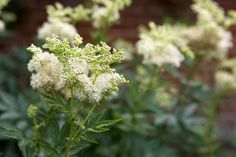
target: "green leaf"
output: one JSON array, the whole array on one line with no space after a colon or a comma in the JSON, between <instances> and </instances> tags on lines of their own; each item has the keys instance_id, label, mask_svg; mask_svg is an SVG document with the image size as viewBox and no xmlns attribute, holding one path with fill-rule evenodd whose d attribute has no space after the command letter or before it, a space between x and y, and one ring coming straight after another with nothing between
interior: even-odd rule
<instances>
[{"instance_id":1,"label":"green leaf","mask_svg":"<svg viewBox=\"0 0 236 157\"><path fill-rule=\"evenodd\" d=\"M57 145L59 141L59 134L60 130L59 125L56 118L55 118L51 120L48 130L48 134L51 138L54 144Z\"/></svg>"},{"instance_id":2,"label":"green leaf","mask_svg":"<svg viewBox=\"0 0 236 157\"><path fill-rule=\"evenodd\" d=\"M86 141L79 141L79 143L73 145L71 150L70 154L71 156L75 155L73 156L78 156L78 152L79 152L89 146L91 146L89 145L91 144Z\"/></svg>"},{"instance_id":3,"label":"green leaf","mask_svg":"<svg viewBox=\"0 0 236 157\"><path fill-rule=\"evenodd\" d=\"M19 140L24 138L24 135L22 131L15 127L11 125L5 124L0 124L0 135L5 137Z\"/></svg>"},{"instance_id":4,"label":"green leaf","mask_svg":"<svg viewBox=\"0 0 236 157\"><path fill-rule=\"evenodd\" d=\"M100 127L102 128L88 128L88 131L97 133L104 132L110 130L108 128L104 128Z\"/></svg>"},{"instance_id":5,"label":"green leaf","mask_svg":"<svg viewBox=\"0 0 236 157\"><path fill-rule=\"evenodd\" d=\"M99 122L96 123L95 126L90 126L92 127L88 128L88 131L92 132L96 132L96 133L100 132L104 132L109 130L110 129L106 127L110 126L113 125L113 124L118 122L122 120L120 119L116 119L114 120L103 120Z\"/></svg>"},{"instance_id":6,"label":"green leaf","mask_svg":"<svg viewBox=\"0 0 236 157\"><path fill-rule=\"evenodd\" d=\"M117 119L113 120L103 120L99 122L98 123L95 128L107 127L108 126L113 125L113 124L118 122L122 120L123 119Z\"/></svg>"},{"instance_id":7,"label":"green leaf","mask_svg":"<svg viewBox=\"0 0 236 157\"><path fill-rule=\"evenodd\" d=\"M69 135L70 129L70 124L67 122L66 121L60 130L60 134L59 136L58 143L59 145L63 145L66 141L66 139Z\"/></svg>"},{"instance_id":8,"label":"green leaf","mask_svg":"<svg viewBox=\"0 0 236 157\"><path fill-rule=\"evenodd\" d=\"M47 156L54 157L59 157L59 154L56 149L55 149L48 143L44 141L40 141L39 143L40 145L45 151L47 155Z\"/></svg>"},{"instance_id":9,"label":"green leaf","mask_svg":"<svg viewBox=\"0 0 236 157\"><path fill-rule=\"evenodd\" d=\"M18 144L21 151L24 157L34 157L35 152L34 148L34 144L33 141L27 138L22 138L24 139L20 140Z\"/></svg>"},{"instance_id":10,"label":"green leaf","mask_svg":"<svg viewBox=\"0 0 236 157\"><path fill-rule=\"evenodd\" d=\"M87 134L83 135L82 135L79 137L86 141L92 143L98 143L95 138Z\"/></svg>"},{"instance_id":11,"label":"green leaf","mask_svg":"<svg viewBox=\"0 0 236 157\"><path fill-rule=\"evenodd\" d=\"M45 101L49 104L59 106L61 107L65 106L65 103L63 99L60 95L55 93L56 94L49 95L45 95L47 94L42 95Z\"/></svg>"}]
</instances>

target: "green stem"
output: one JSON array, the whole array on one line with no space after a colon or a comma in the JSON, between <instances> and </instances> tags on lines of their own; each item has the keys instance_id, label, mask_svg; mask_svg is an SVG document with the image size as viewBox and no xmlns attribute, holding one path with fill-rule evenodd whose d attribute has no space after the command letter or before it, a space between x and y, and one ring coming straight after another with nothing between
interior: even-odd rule
<instances>
[{"instance_id":1,"label":"green stem","mask_svg":"<svg viewBox=\"0 0 236 157\"><path fill-rule=\"evenodd\" d=\"M38 126L38 125L35 117L33 117L34 131L34 138L36 150L36 157L40 156L39 155L40 150L39 139L40 135L39 137Z\"/></svg>"},{"instance_id":2,"label":"green stem","mask_svg":"<svg viewBox=\"0 0 236 157\"><path fill-rule=\"evenodd\" d=\"M48 113L48 116L45 121L45 125L42 131L41 137L44 138L46 135L48 127L52 117L53 113L55 110L54 106L53 105Z\"/></svg>"},{"instance_id":3,"label":"green stem","mask_svg":"<svg viewBox=\"0 0 236 157\"><path fill-rule=\"evenodd\" d=\"M99 103L95 103L86 116L82 123L80 124L80 128L79 127L78 130L77 129L74 135L74 139L76 139L80 132L80 129L81 128L84 128L84 126L87 121L91 115L92 113L95 109L98 104Z\"/></svg>"},{"instance_id":4,"label":"green stem","mask_svg":"<svg viewBox=\"0 0 236 157\"><path fill-rule=\"evenodd\" d=\"M208 152L207 151L208 157L214 157L214 147L213 149L215 139L214 138L214 129L216 126L217 117L219 109L219 104L220 106L221 101L220 101L222 97L221 93L218 93L214 95L211 100L212 102L210 107L212 107L208 110L210 110L208 114L207 112L208 120L209 118L209 123L207 124L206 133L207 144Z\"/></svg>"},{"instance_id":5,"label":"green stem","mask_svg":"<svg viewBox=\"0 0 236 157\"><path fill-rule=\"evenodd\" d=\"M69 155L69 154L73 140L74 128L73 122L70 126L70 131L69 136L68 143L66 147L64 157L68 157ZM71 99L70 106L70 110L67 116L74 121L74 117L75 119L73 111L74 107L74 99L73 86L71 86Z\"/></svg>"},{"instance_id":6,"label":"green stem","mask_svg":"<svg viewBox=\"0 0 236 157\"><path fill-rule=\"evenodd\" d=\"M76 136L73 137L73 135L76 135L79 133L73 131L76 131L73 126L71 126L70 131L69 139L68 146L66 149L65 153L65 157L68 157L71 146L73 144L74 140L76 137ZM76 118L77 116L78 115L82 105L81 101L78 106L78 110L75 116Z\"/></svg>"},{"instance_id":7,"label":"green stem","mask_svg":"<svg viewBox=\"0 0 236 157\"><path fill-rule=\"evenodd\" d=\"M72 119L72 123L70 127L70 131L69 136L68 143L65 149L65 152L64 157L69 157L69 153L71 149L71 145L75 142L74 141L79 133L79 129L76 129L78 128L73 126L75 126L74 123L75 119L79 113L79 112L81 108L82 104L80 101L80 104L78 106L78 111L75 113L73 112L74 108L74 99L73 86L71 86L71 95L70 112L68 113L68 117ZM97 105L97 103L95 103L86 116L83 121L81 125L81 127L83 127L89 118L96 107Z\"/></svg>"},{"instance_id":8,"label":"green stem","mask_svg":"<svg viewBox=\"0 0 236 157\"><path fill-rule=\"evenodd\" d=\"M74 128L71 124L70 131L70 132L68 144L66 148L64 157L69 157L69 154L73 140L73 136Z\"/></svg>"},{"instance_id":9,"label":"green stem","mask_svg":"<svg viewBox=\"0 0 236 157\"><path fill-rule=\"evenodd\" d=\"M98 103L95 103L88 113L83 121L81 126L83 127L89 118L96 107L97 107Z\"/></svg>"}]
</instances>

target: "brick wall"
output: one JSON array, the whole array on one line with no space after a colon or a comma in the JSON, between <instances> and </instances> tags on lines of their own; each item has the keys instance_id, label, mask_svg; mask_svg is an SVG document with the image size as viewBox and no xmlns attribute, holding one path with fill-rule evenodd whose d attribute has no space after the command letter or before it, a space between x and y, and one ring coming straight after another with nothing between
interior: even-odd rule
<instances>
[{"instance_id":1,"label":"brick wall","mask_svg":"<svg viewBox=\"0 0 236 157\"><path fill-rule=\"evenodd\" d=\"M170 16L176 20L186 19L190 19L194 16L189 8L192 0L133 0L133 5L121 12L121 22L110 29L108 33L114 38L122 37L128 40L135 42L137 39L138 30L138 26L142 25L146 25L150 21L154 21L159 23L164 15ZM13 28L15 34L10 40L0 44L1 48L7 48L11 45L27 46L32 40L35 36L39 27L46 19L46 11L45 6L48 4L52 4L56 2L56 0L11 0L13 4L17 4L17 7L20 8L18 14L19 19L17 23ZM81 23L77 25L78 31L85 39L87 42L90 38L89 30L91 30L91 26L86 23ZM220 5L226 9L236 9L236 4L235 0L219 0ZM82 3L87 0L57 0L65 5L69 5L73 6L79 3Z\"/></svg>"}]
</instances>

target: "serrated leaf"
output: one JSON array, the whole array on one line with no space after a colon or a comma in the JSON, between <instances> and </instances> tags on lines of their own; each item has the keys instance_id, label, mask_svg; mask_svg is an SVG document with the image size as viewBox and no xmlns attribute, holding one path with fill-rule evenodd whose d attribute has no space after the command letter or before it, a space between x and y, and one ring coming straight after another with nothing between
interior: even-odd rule
<instances>
[{"instance_id":1,"label":"serrated leaf","mask_svg":"<svg viewBox=\"0 0 236 157\"><path fill-rule=\"evenodd\" d=\"M22 131L15 127L11 125L5 124L0 124L0 135L8 138L17 139L19 140L24 138L24 135Z\"/></svg>"},{"instance_id":2,"label":"serrated leaf","mask_svg":"<svg viewBox=\"0 0 236 157\"><path fill-rule=\"evenodd\" d=\"M40 141L39 143L41 147L45 150L46 154L48 154L48 156L53 157L59 157L59 154L56 149L55 149L48 143L44 141Z\"/></svg>"},{"instance_id":3,"label":"serrated leaf","mask_svg":"<svg viewBox=\"0 0 236 157\"><path fill-rule=\"evenodd\" d=\"M21 151L24 157L33 157L35 153L34 148L34 144L30 139L24 138L20 140L18 144Z\"/></svg>"}]
</instances>

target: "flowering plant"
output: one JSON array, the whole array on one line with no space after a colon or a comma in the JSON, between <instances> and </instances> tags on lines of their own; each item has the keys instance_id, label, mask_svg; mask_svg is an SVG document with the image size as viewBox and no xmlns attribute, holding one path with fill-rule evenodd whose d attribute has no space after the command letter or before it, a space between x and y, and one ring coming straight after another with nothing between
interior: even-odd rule
<instances>
[{"instance_id":1,"label":"flowering plant","mask_svg":"<svg viewBox=\"0 0 236 157\"><path fill-rule=\"evenodd\" d=\"M64 6L59 3L47 6L48 20L38 29L38 38L43 39L44 44L32 44L27 50L32 53L32 57L28 64L28 69L31 75L31 87L40 93L40 101L32 103L28 106L27 115L30 120L23 131L8 124L0 124L0 135L18 140L20 148L25 156L51 156L118 157L152 157L167 156L179 157L206 156L210 157L217 156L226 156L224 150L228 149L227 145L222 142L225 138L217 124L219 111L224 101L231 93L236 91L236 62L234 57L229 59L228 51L233 45L233 36L229 30L236 22L236 11L225 12L214 0L195 0L191 7L196 16L196 22L189 24L179 24L167 23L160 25L150 22L148 28L141 27L138 40L135 45L123 39L114 39L114 43L110 42L106 30L119 21L120 11L131 4L131 0L92 0L86 5L80 5L73 7ZM83 21L91 22L93 29L93 44L86 44L77 33L76 24ZM0 92L0 99L6 104L10 102ZM120 84L127 83L126 77L130 82L123 88L117 88ZM117 49L113 49L105 43L104 38ZM112 124L113 130L104 134L100 133L107 131ZM29 130L30 122L34 125ZM232 141L227 140L233 146L235 146ZM124 50L119 48L127 49L123 57ZM13 104L19 101L14 99ZM17 126L22 121L18 120ZM205 78L205 74L211 78ZM105 108L108 112L102 112Z\"/></svg>"},{"instance_id":2,"label":"flowering plant","mask_svg":"<svg viewBox=\"0 0 236 157\"><path fill-rule=\"evenodd\" d=\"M19 145L24 155L29 157L36 156L59 156L62 154L67 157L81 149L86 142L96 142L91 133L97 133L107 131L109 126L118 121L120 119L110 120L101 120L101 111L97 113L95 109L100 106L99 102L110 93L117 90L119 84L127 82L122 75L118 74L110 65L123 60L123 50L118 50L112 49L103 42L97 45L87 44L82 47L82 38L77 34L72 43L66 38L62 40L58 36L54 35L46 39L46 43L42 46L45 50L32 45L27 49L34 54L28 65L29 72L32 72L31 81L32 87L41 93L43 102L35 105L30 105L27 112L28 116L33 122L33 136L28 136L16 128L10 128L6 126L0 127L6 129L1 133L6 136L14 138L19 140Z\"/></svg>"}]
</instances>

